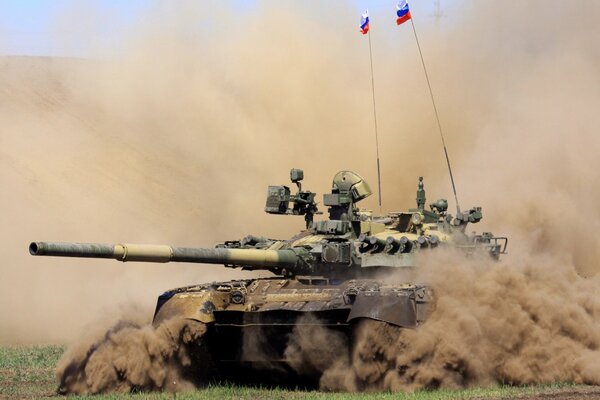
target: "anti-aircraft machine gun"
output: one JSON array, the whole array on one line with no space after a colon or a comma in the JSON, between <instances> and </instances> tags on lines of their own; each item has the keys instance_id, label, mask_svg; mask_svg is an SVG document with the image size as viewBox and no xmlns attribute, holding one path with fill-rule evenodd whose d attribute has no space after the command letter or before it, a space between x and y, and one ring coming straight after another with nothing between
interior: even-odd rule
<instances>
[{"instance_id":1,"label":"anti-aircraft machine gun","mask_svg":"<svg viewBox=\"0 0 600 400\"><path fill-rule=\"evenodd\" d=\"M185 248L162 245L60 243L34 242L28 247L31 255L98 258L111 258L125 262L183 262L216 264L249 270L267 270L273 273L273 277L194 285L167 291L159 297L154 317L154 324L176 317L198 321L207 325L211 355L217 363L240 365L256 361L242 349L243 336L247 334L268 336L261 344L270 348L262 354L270 354L275 361L282 361L288 335L302 315L312 315L322 325L345 332L349 337L355 323L362 319L372 319L405 328L416 328L426 319L432 294L426 285L388 280L386 273L418 266L419 253L439 248L454 247L468 254L483 253L495 259L506 252L507 238L495 236L488 232L478 235L465 233L467 225L482 220L482 208L476 207L453 216L447 212L448 202L443 198L430 204L430 210L426 210L426 196L423 179L419 178L415 208L376 218L356 205L372 193L367 181L352 171L340 171L334 176L331 191L323 196L323 204L328 210L328 219L313 220L319 213L314 192L302 190L303 170L292 169L290 175L298 190L294 195L288 186L269 186L265 210L269 214L304 216L307 228L288 240L276 240L261 236L249 235L240 240L228 241L213 248ZM220 371L232 371L229 367Z\"/></svg>"}]
</instances>

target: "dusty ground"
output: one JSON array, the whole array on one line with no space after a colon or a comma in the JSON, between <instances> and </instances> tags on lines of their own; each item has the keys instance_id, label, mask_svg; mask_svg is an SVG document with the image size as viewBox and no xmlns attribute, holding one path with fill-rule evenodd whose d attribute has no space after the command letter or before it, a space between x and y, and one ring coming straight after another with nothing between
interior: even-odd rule
<instances>
[{"instance_id":1,"label":"dusty ground","mask_svg":"<svg viewBox=\"0 0 600 400\"><path fill-rule=\"evenodd\" d=\"M584 399L600 399L600 387L596 386L575 386L573 387L567 387L552 389L541 390L539 393L528 395L522 395L516 396L521 399L554 399L559 400ZM515 396L504 396L501 398L514 398Z\"/></svg>"},{"instance_id":2,"label":"dusty ground","mask_svg":"<svg viewBox=\"0 0 600 400\"><path fill-rule=\"evenodd\" d=\"M600 386L554 384L550 386L478 388L455 391L445 390L421 391L410 394L400 393L381 393L359 394L311 392L274 389L266 389L232 386L228 385L216 386L190 392L176 394L179 399L201 399L224 398L249 399L356 399L360 398L379 399L486 399L490 398L551 399L569 400L574 399L600 399ZM56 394L57 384L54 373L54 368L63 351L61 346L6 346L0 348L0 399L25 399L62 398ZM142 398L161 399L174 398L172 393L141 393L132 394L88 396L94 399L138 399Z\"/></svg>"}]
</instances>

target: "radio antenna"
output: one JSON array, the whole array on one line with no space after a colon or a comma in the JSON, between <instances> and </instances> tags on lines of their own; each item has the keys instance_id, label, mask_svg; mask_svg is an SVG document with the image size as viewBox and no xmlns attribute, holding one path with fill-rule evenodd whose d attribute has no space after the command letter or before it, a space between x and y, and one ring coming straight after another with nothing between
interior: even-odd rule
<instances>
[{"instance_id":1,"label":"radio antenna","mask_svg":"<svg viewBox=\"0 0 600 400\"><path fill-rule=\"evenodd\" d=\"M380 160L379 151L378 132L376 108L375 97L374 77L373 66L372 47L371 43L370 24L368 8L361 16L360 32L364 35L368 36L371 81L372 95L373 110L374 126L375 140L376 154L377 170L378 192L378 201L380 214L382 211L382 200L381 183Z\"/></svg>"},{"instance_id":2,"label":"radio antenna","mask_svg":"<svg viewBox=\"0 0 600 400\"><path fill-rule=\"evenodd\" d=\"M429 91L435 115L439 132L443 147L444 152L451 181L453 191L455 199L457 209L457 213L460 213L460 208L458 200L450 162L446 145L435 101L426 67L416 31L412 16L411 16L410 20L418 48Z\"/></svg>"},{"instance_id":3,"label":"radio antenna","mask_svg":"<svg viewBox=\"0 0 600 400\"><path fill-rule=\"evenodd\" d=\"M381 182L380 165L379 149L378 136L377 121L375 97L373 66L372 54L370 33L371 32L367 33L369 44L370 65L371 73L372 100L373 104L374 122L375 135L376 153L378 188L378 199L380 212L381 214L382 202Z\"/></svg>"}]
</instances>

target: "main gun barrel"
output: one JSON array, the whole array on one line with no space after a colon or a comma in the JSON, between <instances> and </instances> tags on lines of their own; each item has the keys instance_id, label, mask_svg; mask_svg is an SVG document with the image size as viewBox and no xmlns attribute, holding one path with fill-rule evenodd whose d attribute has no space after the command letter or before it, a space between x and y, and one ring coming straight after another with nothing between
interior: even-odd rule
<instances>
[{"instance_id":1,"label":"main gun barrel","mask_svg":"<svg viewBox=\"0 0 600 400\"><path fill-rule=\"evenodd\" d=\"M122 261L155 262L161 263L170 262L183 262L217 264L263 268L269 269L274 268L299 269L302 265L302 258L298 252L292 249L274 250L253 249L199 248L192 248L174 247L166 245L113 244L77 243L32 242L29 247L30 254L38 256L80 257L91 258L108 258Z\"/></svg>"}]
</instances>

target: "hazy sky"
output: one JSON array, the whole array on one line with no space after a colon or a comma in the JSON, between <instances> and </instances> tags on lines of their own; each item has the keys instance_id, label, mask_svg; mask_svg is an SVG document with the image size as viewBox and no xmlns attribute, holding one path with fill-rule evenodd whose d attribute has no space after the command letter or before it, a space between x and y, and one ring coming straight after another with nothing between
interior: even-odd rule
<instances>
[{"instance_id":1,"label":"hazy sky","mask_svg":"<svg viewBox=\"0 0 600 400\"><path fill-rule=\"evenodd\" d=\"M98 36L110 34L117 37L119 32L136 19L151 2L140 0L131 0L123 1L115 0L93 1L86 1L85 5L109 16L113 26L88 26L84 27L75 25L69 29L58 27L66 25L59 22L68 10L78 7L77 2L70 0L0 0L0 47L2 54L31 55L79 55L77 49L73 49L71 45L67 46L62 45L60 40L56 40L57 35L76 36L81 29L93 29Z\"/></svg>"},{"instance_id":2,"label":"hazy sky","mask_svg":"<svg viewBox=\"0 0 600 400\"><path fill-rule=\"evenodd\" d=\"M147 14L146 11L155 7L162 2L153 0L89 0L85 1L67 0L0 0L0 55L43 55L66 56L86 56L87 43L77 38L93 38L110 52L119 50L120 37ZM356 21L348 22L358 24L360 13L368 7L372 15L378 12L382 13L388 8L392 18L395 11L396 0L352 0L338 2L339 6L354 9L356 13ZM239 0L229 2L232 9L240 12L241 17L252 18L252 10L259 6L268 7L268 1ZM438 12L452 0L420 0L418 3L414 0L415 6L426 12L428 18ZM91 15L88 21L69 21L70 15L81 15L80 10L85 8ZM197 0L192 3L206 3L207 11L207 19L211 19L210 11L215 1ZM318 19L320 3L314 0L312 9ZM302 2L302 7L306 8L311 3ZM203 21L198 21L201 26Z\"/></svg>"}]
</instances>

